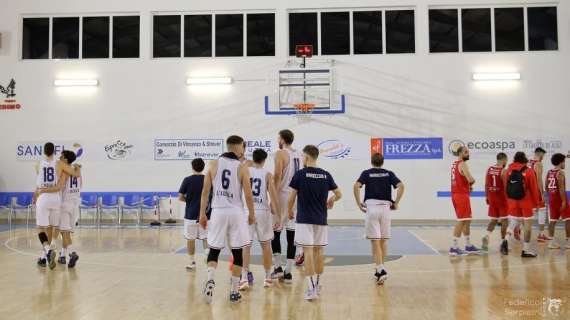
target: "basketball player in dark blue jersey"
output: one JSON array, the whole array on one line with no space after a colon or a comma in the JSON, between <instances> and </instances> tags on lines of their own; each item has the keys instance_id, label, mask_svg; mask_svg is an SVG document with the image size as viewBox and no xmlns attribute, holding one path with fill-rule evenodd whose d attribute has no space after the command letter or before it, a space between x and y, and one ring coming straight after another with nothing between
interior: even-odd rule
<instances>
[{"instance_id":1,"label":"basketball player in dark blue jersey","mask_svg":"<svg viewBox=\"0 0 570 320\"><path fill-rule=\"evenodd\" d=\"M305 274L308 285L304 296L306 300L312 300L317 298L320 292L320 278L324 270L324 261L323 248L328 244L327 223L327 209L332 209L335 202L341 199L342 195L330 173L318 167L316 162L319 154L318 147L308 144L303 150L304 168L295 173L290 183L291 192L288 204L288 213L290 220L295 217L294 207L297 200L297 210L295 230L295 244L303 247L305 258ZM335 194L328 199L330 190Z\"/></svg>"},{"instance_id":2,"label":"basketball player in dark blue jersey","mask_svg":"<svg viewBox=\"0 0 570 320\"><path fill-rule=\"evenodd\" d=\"M382 154L375 153L371 158L372 168L363 171L354 185L354 195L356 203L360 210L366 214L365 223L365 230L366 236L371 242L373 254L373 258L376 265L375 276L378 284L383 284L388 275L384 265L387 252L387 242L391 234L391 223L390 210L396 210L398 207L404 192L404 185L393 172L382 168L384 161ZM361 203L360 190L365 185L365 191L364 202ZM395 202L392 200L392 188L397 188L397 194Z\"/></svg>"}]
</instances>

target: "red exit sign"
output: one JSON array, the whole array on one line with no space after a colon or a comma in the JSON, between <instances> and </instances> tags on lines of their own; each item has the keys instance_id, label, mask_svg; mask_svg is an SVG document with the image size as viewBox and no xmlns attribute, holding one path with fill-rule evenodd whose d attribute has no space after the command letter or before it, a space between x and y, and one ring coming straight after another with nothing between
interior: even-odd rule
<instances>
[{"instance_id":1,"label":"red exit sign","mask_svg":"<svg viewBox=\"0 0 570 320\"><path fill-rule=\"evenodd\" d=\"M313 46L311 45L296 45L296 57L301 58L299 57L304 57L311 58L313 54Z\"/></svg>"}]
</instances>

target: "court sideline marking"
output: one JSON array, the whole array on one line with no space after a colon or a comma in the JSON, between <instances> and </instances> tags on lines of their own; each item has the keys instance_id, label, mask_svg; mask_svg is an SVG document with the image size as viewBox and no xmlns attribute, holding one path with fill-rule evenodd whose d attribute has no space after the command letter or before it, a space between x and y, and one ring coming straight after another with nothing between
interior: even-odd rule
<instances>
[{"instance_id":1,"label":"court sideline marking","mask_svg":"<svg viewBox=\"0 0 570 320\"><path fill-rule=\"evenodd\" d=\"M436 253L437 255L441 256L441 253L437 250L431 245L426 241L414 232L410 230L406 230L415 237L421 242Z\"/></svg>"}]
</instances>

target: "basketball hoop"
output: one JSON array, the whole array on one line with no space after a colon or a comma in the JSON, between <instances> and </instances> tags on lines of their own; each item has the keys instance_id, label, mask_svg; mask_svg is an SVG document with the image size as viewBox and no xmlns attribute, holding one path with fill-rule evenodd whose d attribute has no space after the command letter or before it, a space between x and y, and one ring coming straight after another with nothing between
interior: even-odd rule
<instances>
[{"instance_id":1,"label":"basketball hoop","mask_svg":"<svg viewBox=\"0 0 570 320\"><path fill-rule=\"evenodd\" d=\"M315 107L315 104L311 103L296 103L298 104L294 104L294 106L298 114L311 114Z\"/></svg>"}]
</instances>

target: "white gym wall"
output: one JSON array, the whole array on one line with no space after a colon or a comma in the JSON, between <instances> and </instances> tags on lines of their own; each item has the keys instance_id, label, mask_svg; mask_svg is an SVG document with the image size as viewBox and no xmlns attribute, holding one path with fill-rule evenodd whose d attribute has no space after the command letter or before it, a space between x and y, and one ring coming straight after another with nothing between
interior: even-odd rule
<instances>
[{"instance_id":1,"label":"white gym wall","mask_svg":"<svg viewBox=\"0 0 570 320\"><path fill-rule=\"evenodd\" d=\"M437 191L449 191L450 167L453 157L448 150L448 144L457 138L465 142L512 141L517 146L504 150L511 156L519 149L529 151L535 147L523 141L555 142L554 150L565 153L570 150L569 73L570 4L566 1L509 1L514 5L543 3L558 6L558 30L559 50L542 52L429 54L427 6L436 5L467 6L474 4L485 7L506 3L502 0L452 1L438 0L376 1L279 1L275 0L241 1L151 1L147 0L55 1L2 1L0 13L0 85L7 85L12 77L17 81L16 90L20 110L0 110L0 127L3 133L0 143L0 192L33 191L35 179L32 161L17 160L17 146L21 143L53 140L81 144L84 152L80 161L84 166L84 191L177 191L182 178L190 172L190 161L154 161L154 139L201 138L224 139L230 134L240 134L248 140L271 140L274 147L278 129L288 128L294 131L299 142L318 142L329 139L339 139L351 148L352 159L321 160L320 165L331 172L345 197L330 214L330 219L358 219L362 217L354 204L352 186L360 171L369 166L369 140L374 137L443 137L444 160L386 160L385 167L396 172L406 185L406 195L394 219L454 219L450 198L437 198ZM347 99L346 115L314 116L312 122L299 123L294 116L265 116L263 96L275 94L277 73L288 58L287 9L368 8L394 7L415 8L416 54L334 56L337 86ZM261 9L276 13L276 57L202 58L152 58L152 38L151 19L153 12L233 11L241 13ZM98 13L128 13L141 14L141 55L140 59L50 60L21 60L21 16L80 15ZM488 152L473 150L470 163L477 182L474 190L482 191L485 170L499 150ZM202 88L185 85L188 76L231 76L235 81L231 86ZM521 72L521 81L483 83L470 80L473 72ZM104 148L119 139L133 145L131 156L121 161L108 160ZM57 78L97 78L100 84L95 88L55 88L52 81ZM484 198L474 198L474 218L483 218L487 215ZM545 167L550 167L548 154Z\"/></svg>"}]
</instances>

